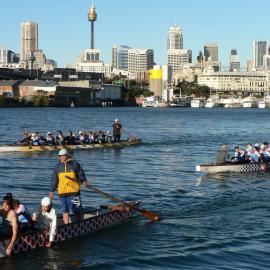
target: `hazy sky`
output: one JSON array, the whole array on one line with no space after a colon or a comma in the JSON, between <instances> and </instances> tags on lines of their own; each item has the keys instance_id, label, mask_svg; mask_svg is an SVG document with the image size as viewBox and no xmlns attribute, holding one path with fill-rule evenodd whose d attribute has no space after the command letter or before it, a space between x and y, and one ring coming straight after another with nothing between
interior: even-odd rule
<instances>
[{"instance_id":1,"label":"hazy sky","mask_svg":"<svg viewBox=\"0 0 270 270\"><path fill-rule=\"evenodd\" d=\"M95 25L95 47L101 49L101 58L106 63L111 64L111 50L113 45L127 45L134 48L149 48L154 49L154 59L157 64L163 64L167 62L166 47L168 28L175 23L182 28L184 40L184 48L191 49L194 63L199 51L203 49L203 45L207 43L217 43L219 47L219 56L222 66L228 67L230 50L235 47L238 51L239 59L242 67L246 66L246 61L252 57L252 40L270 40L270 1L264 0L179 0L95 0L94 4L98 15ZM0 0L1 13L0 18L0 46L4 45L10 49L20 53L20 23L26 20L31 20L37 22L39 26L39 49L43 50L47 57L55 60L59 67L75 63L80 52L90 47L90 24L87 19L88 10L91 5L91 0Z\"/></svg>"}]
</instances>

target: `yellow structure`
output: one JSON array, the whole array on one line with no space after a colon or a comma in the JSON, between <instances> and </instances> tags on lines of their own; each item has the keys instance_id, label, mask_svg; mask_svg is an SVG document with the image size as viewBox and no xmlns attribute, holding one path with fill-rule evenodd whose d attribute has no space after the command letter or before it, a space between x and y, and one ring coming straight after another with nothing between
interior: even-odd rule
<instances>
[{"instance_id":1,"label":"yellow structure","mask_svg":"<svg viewBox=\"0 0 270 270\"><path fill-rule=\"evenodd\" d=\"M162 68L161 70L160 66L154 66L154 69L149 70L149 90L154 93L155 96L158 96L162 97L162 91L163 87L162 78Z\"/></svg>"},{"instance_id":2,"label":"yellow structure","mask_svg":"<svg viewBox=\"0 0 270 270\"><path fill-rule=\"evenodd\" d=\"M162 81L162 69L156 70L157 69L153 69L149 71L149 79L161 79Z\"/></svg>"}]
</instances>

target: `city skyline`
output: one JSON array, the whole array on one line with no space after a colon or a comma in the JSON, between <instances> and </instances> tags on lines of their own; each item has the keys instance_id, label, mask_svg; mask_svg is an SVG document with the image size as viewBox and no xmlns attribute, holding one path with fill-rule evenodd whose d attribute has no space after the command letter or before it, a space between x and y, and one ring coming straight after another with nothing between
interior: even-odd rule
<instances>
[{"instance_id":1,"label":"city skyline","mask_svg":"<svg viewBox=\"0 0 270 270\"><path fill-rule=\"evenodd\" d=\"M154 59L157 64L165 64L167 60L167 36L169 28L175 24L180 27L183 33L184 48L192 50L192 60L194 64L199 51L203 51L204 45L208 43L217 43L219 48L219 60L224 67L229 67L231 49L237 49L238 57L242 68L246 66L247 60L252 58L252 41L270 41L270 36L266 29L270 20L267 13L270 2L262 0L256 6L250 1L239 0L234 2L231 0L223 2L208 0L201 2L195 0L185 1L170 0L165 3L152 0L146 1L139 0L135 1L114 0L116 1L95 0L94 4L97 14L97 20L95 24L95 47L101 50L100 59L109 64L112 62L112 45L125 45L135 48L148 48L154 50ZM0 45L20 53L20 26L22 22L29 20L38 23L39 31L39 49L43 50L47 57L56 61L59 67L63 67L68 64L75 64L78 56L81 52L90 47L89 43L90 35L90 24L86 17L93 1L89 0L68 2L61 0L56 1L48 0L38 4L33 0L20 1L16 0L7 1L3 0L0 8L10 12L3 12L0 18L0 23L8 27L0 27Z\"/></svg>"}]
</instances>

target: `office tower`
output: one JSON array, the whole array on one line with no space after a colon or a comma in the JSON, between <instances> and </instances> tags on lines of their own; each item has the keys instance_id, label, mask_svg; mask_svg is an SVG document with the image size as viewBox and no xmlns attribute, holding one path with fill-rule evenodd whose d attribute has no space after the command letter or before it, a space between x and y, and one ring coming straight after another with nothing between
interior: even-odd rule
<instances>
[{"instance_id":1,"label":"office tower","mask_svg":"<svg viewBox=\"0 0 270 270\"><path fill-rule=\"evenodd\" d=\"M114 45L112 49L112 66L114 69L121 70L128 70L128 50L131 49L130 47L126 46L123 45L119 46Z\"/></svg>"},{"instance_id":2,"label":"office tower","mask_svg":"<svg viewBox=\"0 0 270 270\"><path fill-rule=\"evenodd\" d=\"M253 53L254 65L255 69L260 68L262 68L264 63L263 64L263 59L264 55L268 55L268 42L266 41L254 41L253 44Z\"/></svg>"},{"instance_id":3,"label":"office tower","mask_svg":"<svg viewBox=\"0 0 270 270\"><path fill-rule=\"evenodd\" d=\"M1 47L0 50L0 64L2 65L6 65L8 62L8 49L4 47Z\"/></svg>"},{"instance_id":4,"label":"office tower","mask_svg":"<svg viewBox=\"0 0 270 270\"><path fill-rule=\"evenodd\" d=\"M33 53L34 51L38 50L38 24L34 22L30 21L27 21L21 24L21 61L24 62L27 60L27 55L29 55L29 53Z\"/></svg>"},{"instance_id":5,"label":"office tower","mask_svg":"<svg viewBox=\"0 0 270 270\"><path fill-rule=\"evenodd\" d=\"M97 17L97 16L93 2L92 0L92 4L89 10L88 16L88 20L89 20L91 24L91 28L90 43L90 49L94 49L94 22L96 21Z\"/></svg>"},{"instance_id":6,"label":"office tower","mask_svg":"<svg viewBox=\"0 0 270 270\"><path fill-rule=\"evenodd\" d=\"M231 50L230 59L230 71L240 71L240 62L238 60L237 49L233 49Z\"/></svg>"},{"instance_id":7,"label":"office tower","mask_svg":"<svg viewBox=\"0 0 270 270\"><path fill-rule=\"evenodd\" d=\"M254 60L253 59L249 59L247 62L247 72L251 72L255 70L254 65Z\"/></svg>"},{"instance_id":8,"label":"office tower","mask_svg":"<svg viewBox=\"0 0 270 270\"><path fill-rule=\"evenodd\" d=\"M218 63L218 45L216 44L205 44L204 47L204 53L205 61L210 61L210 59L212 63Z\"/></svg>"},{"instance_id":9,"label":"office tower","mask_svg":"<svg viewBox=\"0 0 270 270\"><path fill-rule=\"evenodd\" d=\"M197 57L197 63L199 64L203 64L204 61L204 57L202 51L199 51L199 53Z\"/></svg>"},{"instance_id":10,"label":"office tower","mask_svg":"<svg viewBox=\"0 0 270 270\"><path fill-rule=\"evenodd\" d=\"M146 71L152 68L153 67L154 59L154 51L151 49L129 49L128 52L128 71L132 73L140 72L142 71Z\"/></svg>"},{"instance_id":11,"label":"office tower","mask_svg":"<svg viewBox=\"0 0 270 270\"><path fill-rule=\"evenodd\" d=\"M181 28L175 25L175 26L169 28L169 30L167 40L167 50L174 49L183 49L183 37Z\"/></svg>"},{"instance_id":12,"label":"office tower","mask_svg":"<svg viewBox=\"0 0 270 270\"><path fill-rule=\"evenodd\" d=\"M168 65L171 66L173 71L177 71L181 69L182 68L184 64L191 63L192 63L192 51L187 49L180 49L182 50L176 49L169 49L171 50L167 50L168 56Z\"/></svg>"}]
</instances>

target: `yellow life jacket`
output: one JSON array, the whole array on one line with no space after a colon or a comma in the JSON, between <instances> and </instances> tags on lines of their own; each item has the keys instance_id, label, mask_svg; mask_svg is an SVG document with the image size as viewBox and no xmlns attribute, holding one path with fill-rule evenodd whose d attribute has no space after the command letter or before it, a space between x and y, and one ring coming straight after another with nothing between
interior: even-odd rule
<instances>
[{"instance_id":1,"label":"yellow life jacket","mask_svg":"<svg viewBox=\"0 0 270 270\"><path fill-rule=\"evenodd\" d=\"M72 193L76 193L80 191L80 186L76 173L73 171L66 172L66 162L65 164L65 171L63 172L58 173L59 182L58 185L58 194L61 195Z\"/></svg>"}]
</instances>

